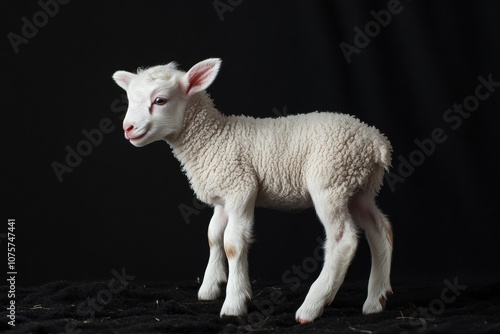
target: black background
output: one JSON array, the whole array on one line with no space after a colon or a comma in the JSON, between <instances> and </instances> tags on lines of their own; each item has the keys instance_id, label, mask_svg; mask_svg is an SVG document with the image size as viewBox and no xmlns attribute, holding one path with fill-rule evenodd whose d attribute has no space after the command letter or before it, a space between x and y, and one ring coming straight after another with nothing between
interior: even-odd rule
<instances>
[{"instance_id":1,"label":"black background","mask_svg":"<svg viewBox=\"0 0 500 334\"><path fill-rule=\"evenodd\" d=\"M407 159L419 149L414 140L427 140L435 128L441 128L446 136L414 171L391 189L386 184L377 201L393 223L395 240L392 280L403 282L424 279L497 280L500 251L497 187L499 183L497 164L500 86L454 130L442 117L447 110L475 93L479 75L500 82L500 4L494 0L473 2L400 0L400 12L347 62L339 45L344 42L354 45L355 27L362 29L375 18L369 12L386 9L389 1L219 1L231 9L218 14L213 1L72 1L59 7L58 12L15 52L7 33L22 34L24 16L31 22L41 7L36 1L3 1L1 14L2 34L2 127L6 155L3 161L5 218L0 233L7 232L7 218L16 218L17 284L32 285L57 280L110 279L112 270L124 268L139 281L193 280L203 275L208 255L206 232L212 209L200 207L167 144L161 141L138 150L124 139L120 124L124 109L123 92L111 79L113 72L177 61L183 70L208 57L220 57L223 61L219 76L208 90L222 113L269 117L323 110L347 112L378 128L390 138L394 148L392 173L398 174L401 158ZM312 254L324 232L312 209L297 213L256 209L255 240L250 253L251 278L281 281L283 274ZM53 162L65 163L68 146L75 149L85 137L82 131L97 129L102 119L109 119L114 127L70 173L64 173L60 183L53 169ZM346 280L368 280L371 256L363 239ZM178 206L195 209L186 222Z\"/></svg>"}]
</instances>

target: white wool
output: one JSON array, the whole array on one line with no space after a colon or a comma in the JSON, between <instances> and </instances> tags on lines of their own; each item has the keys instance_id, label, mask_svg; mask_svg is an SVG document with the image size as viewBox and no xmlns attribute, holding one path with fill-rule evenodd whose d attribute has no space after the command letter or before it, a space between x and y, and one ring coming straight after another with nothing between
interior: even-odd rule
<instances>
[{"instance_id":1,"label":"white wool","mask_svg":"<svg viewBox=\"0 0 500 334\"><path fill-rule=\"evenodd\" d=\"M393 242L392 230L388 219L377 207L374 199L382 184L384 170L389 168L391 160L391 147L389 141L378 130L363 123L354 117L339 113L319 112L276 118L259 119L243 116L225 116L217 110L205 90L214 81L220 66L220 59L208 59L195 65L187 72L178 70L175 63L139 70L137 74L121 71L116 72L113 77L119 86L128 92L129 106L123 125L125 136L134 145L140 147L161 139L169 143L176 158L180 161L194 191L200 200L213 206L214 213L208 228L210 255L204 278L198 294L199 300L212 300L221 296L221 284L227 281L226 298L221 310L221 316L232 315L240 316L246 313L248 300L252 297L248 268L248 248L252 238L252 229L255 206L283 209L300 209L314 206L319 219L325 228L325 260L323 268L296 314L297 321L301 323L309 322L321 316L325 306L332 302L344 278L357 246L357 227L364 229L372 254L372 265L368 288L368 296L363 308L364 313L380 312L385 306L387 297L392 293L389 277Z\"/></svg>"},{"instance_id":2,"label":"white wool","mask_svg":"<svg viewBox=\"0 0 500 334\"><path fill-rule=\"evenodd\" d=\"M351 116L337 113L320 112L277 118L258 119L244 116L224 116L216 110L210 98L204 93L199 93L187 110L187 114L192 115L186 121L178 137L169 141L175 155L181 162L195 192L201 201L212 205L217 201L238 193L257 192L256 205L266 207L280 209L305 208L312 206L309 190L312 182L321 182L337 189L349 197L361 190L377 193L381 185L383 170L389 168L391 147L387 139L374 128L370 127Z\"/></svg>"}]
</instances>

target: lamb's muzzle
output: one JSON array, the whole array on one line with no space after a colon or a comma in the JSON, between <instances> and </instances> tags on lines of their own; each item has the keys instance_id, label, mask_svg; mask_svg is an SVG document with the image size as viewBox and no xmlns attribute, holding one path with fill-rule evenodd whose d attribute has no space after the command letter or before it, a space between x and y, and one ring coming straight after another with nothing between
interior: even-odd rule
<instances>
[{"instance_id":1,"label":"lamb's muzzle","mask_svg":"<svg viewBox=\"0 0 500 334\"><path fill-rule=\"evenodd\" d=\"M255 206L283 209L314 208L325 229L326 237L324 245L325 259L323 268L296 314L297 322L304 323L312 321L321 315L325 306L332 302L344 278L358 244L357 227L364 229L372 254L372 264L368 288L368 296L362 310L365 314L383 311L391 290L390 277L393 236L389 220L376 206L375 198L382 185L384 171L390 167L392 149L388 139L377 130L348 115L326 112L262 119L240 116L224 116L215 107L205 90L214 81L222 62L214 57L198 63L187 72L179 71L175 63L153 67L133 73L118 70L113 77L118 85L127 91L129 106L123 125L125 137L135 146L143 146L158 140L166 141L171 147L176 158L180 161L193 189L200 200L214 207L214 213L208 228L210 255L203 282L198 293L199 300L211 300L220 297L222 283L227 282L225 301L221 310L221 316L230 315L241 316L247 312L247 301L252 297L248 269L248 248L251 241Z\"/></svg>"}]
</instances>

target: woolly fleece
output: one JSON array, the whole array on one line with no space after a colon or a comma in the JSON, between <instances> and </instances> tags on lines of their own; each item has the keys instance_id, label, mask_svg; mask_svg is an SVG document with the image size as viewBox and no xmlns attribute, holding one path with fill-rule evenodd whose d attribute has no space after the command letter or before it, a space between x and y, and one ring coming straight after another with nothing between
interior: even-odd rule
<instances>
[{"instance_id":1,"label":"woolly fleece","mask_svg":"<svg viewBox=\"0 0 500 334\"><path fill-rule=\"evenodd\" d=\"M217 110L207 93L201 92L193 96L186 111L183 126L177 137L168 139L174 154L180 161L194 191L201 201L213 205L228 197L245 196L257 190L256 205L276 209L307 208L312 206L309 188L318 186L330 189L340 196L350 197L359 191L377 193L382 185L383 170L389 168L391 161L391 146L387 138L376 129L365 124L354 117L345 114L326 112L316 112L277 118L255 118L244 116L225 116Z\"/></svg>"}]
</instances>

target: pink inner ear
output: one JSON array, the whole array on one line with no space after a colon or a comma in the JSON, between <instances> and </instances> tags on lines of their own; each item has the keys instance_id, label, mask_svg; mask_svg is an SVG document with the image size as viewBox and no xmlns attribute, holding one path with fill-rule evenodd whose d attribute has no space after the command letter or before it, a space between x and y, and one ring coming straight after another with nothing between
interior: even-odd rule
<instances>
[{"instance_id":1,"label":"pink inner ear","mask_svg":"<svg viewBox=\"0 0 500 334\"><path fill-rule=\"evenodd\" d=\"M188 94L192 87L201 86L203 85L203 83L207 78L209 72L206 68L205 71L197 70L199 71L194 71L188 75L188 85L186 93Z\"/></svg>"}]
</instances>

